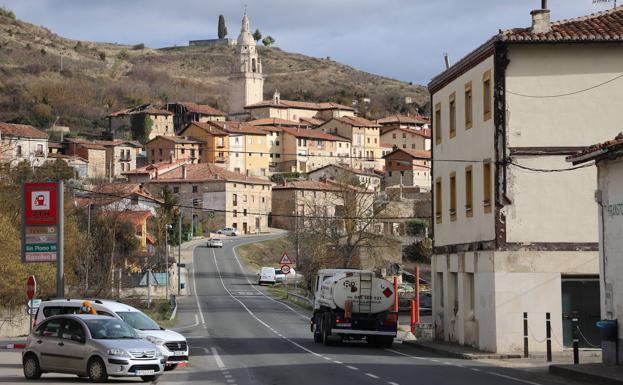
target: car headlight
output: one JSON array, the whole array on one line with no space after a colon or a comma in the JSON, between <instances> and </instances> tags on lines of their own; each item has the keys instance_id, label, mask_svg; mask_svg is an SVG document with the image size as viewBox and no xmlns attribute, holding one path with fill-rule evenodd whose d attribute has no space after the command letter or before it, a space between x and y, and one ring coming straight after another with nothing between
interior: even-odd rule
<instances>
[{"instance_id":1,"label":"car headlight","mask_svg":"<svg viewBox=\"0 0 623 385\"><path fill-rule=\"evenodd\" d=\"M146 336L145 339L154 344L159 345L163 345L165 342L166 341L157 337L151 336Z\"/></svg>"},{"instance_id":2,"label":"car headlight","mask_svg":"<svg viewBox=\"0 0 623 385\"><path fill-rule=\"evenodd\" d=\"M112 356L129 357L130 357L129 353L122 349L113 348L108 350L108 355Z\"/></svg>"}]
</instances>

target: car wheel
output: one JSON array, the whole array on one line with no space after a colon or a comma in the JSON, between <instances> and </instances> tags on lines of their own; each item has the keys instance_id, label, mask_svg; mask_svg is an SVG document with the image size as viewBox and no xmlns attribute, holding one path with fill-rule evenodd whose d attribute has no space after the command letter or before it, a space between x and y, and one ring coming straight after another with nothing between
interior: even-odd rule
<instances>
[{"instance_id":1,"label":"car wheel","mask_svg":"<svg viewBox=\"0 0 623 385\"><path fill-rule=\"evenodd\" d=\"M159 377L155 375L151 375L149 376L141 376L142 381L145 382L151 382L155 380Z\"/></svg>"},{"instance_id":2,"label":"car wheel","mask_svg":"<svg viewBox=\"0 0 623 385\"><path fill-rule=\"evenodd\" d=\"M108 377L106 367L103 361L100 358L96 357L90 360L87 367L87 371L90 381L95 383L99 383L107 381Z\"/></svg>"},{"instance_id":3,"label":"car wheel","mask_svg":"<svg viewBox=\"0 0 623 385\"><path fill-rule=\"evenodd\" d=\"M41 377L42 373L39 362L37 358L34 354L28 354L23 360L23 371L25 378L31 380L38 379Z\"/></svg>"}]
</instances>

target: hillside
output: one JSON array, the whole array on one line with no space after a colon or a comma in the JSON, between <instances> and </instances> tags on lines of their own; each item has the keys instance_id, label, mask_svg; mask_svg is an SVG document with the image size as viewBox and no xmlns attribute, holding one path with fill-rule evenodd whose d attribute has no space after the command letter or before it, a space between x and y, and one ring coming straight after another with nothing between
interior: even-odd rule
<instances>
[{"instance_id":1,"label":"hillside","mask_svg":"<svg viewBox=\"0 0 623 385\"><path fill-rule=\"evenodd\" d=\"M106 124L104 118L108 113L140 103L160 103L168 101L192 101L209 104L227 111L227 78L233 59L234 47L175 47L159 49L146 48L140 44L135 46L79 41L63 38L46 29L22 21L0 16L0 121L18 121L46 128L59 116L59 124L94 133ZM328 59L313 58L304 55L284 52L278 48L259 47L266 77L264 97L269 98L274 89L279 89L283 99L314 101L328 100L347 104L364 97L372 99L370 104L360 108L367 117L376 118L390 113L403 112L415 113L417 106L404 104L404 98L409 95L419 105L427 110L428 94L424 87L370 74Z\"/></svg>"}]
</instances>

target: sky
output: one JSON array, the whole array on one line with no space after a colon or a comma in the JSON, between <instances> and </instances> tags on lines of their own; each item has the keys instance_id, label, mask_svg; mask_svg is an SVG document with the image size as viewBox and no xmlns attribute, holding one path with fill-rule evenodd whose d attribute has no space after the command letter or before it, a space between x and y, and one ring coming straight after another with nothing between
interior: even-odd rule
<instances>
[{"instance_id":1,"label":"sky","mask_svg":"<svg viewBox=\"0 0 623 385\"><path fill-rule=\"evenodd\" d=\"M70 39L131 44L143 43L152 48L187 45L189 40L216 38L218 15L224 14L230 38L237 38L246 3L252 32L258 27L264 36L271 35L279 48L316 57L327 57L362 70L404 81L425 84L443 69L443 54L448 53L451 62L455 62L492 36L500 29L529 26L531 22L530 10L540 7L541 0L269 0L24 0L0 0L0 4L13 10L19 19L47 27L53 32ZM611 8L612 4L593 4L595 0L548 0L553 20L567 19Z\"/></svg>"}]
</instances>

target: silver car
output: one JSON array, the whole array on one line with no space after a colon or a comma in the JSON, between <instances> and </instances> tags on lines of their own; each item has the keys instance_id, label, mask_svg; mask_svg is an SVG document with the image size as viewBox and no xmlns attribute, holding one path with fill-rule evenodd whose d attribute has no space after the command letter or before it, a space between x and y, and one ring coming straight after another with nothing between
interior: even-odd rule
<instances>
[{"instance_id":1,"label":"silver car","mask_svg":"<svg viewBox=\"0 0 623 385\"><path fill-rule=\"evenodd\" d=\"M82 377L89 377L92 382L104 382L110 377L139 377L144 381L153 381L163 373L166 359L153 343L141 339L132 327L119 319L96 315L64 315L50 317L40 324L28 337L27 345L22 354L24 376L28 379L39 379L43 373L50 372L75 374Z\"/></svg>"},{"instance_id":2,"label":"silver car","mask_svg":"<svg viewBox=\"0 0 623 385\"><path fill-rule=\"evenodd\" d=\"M219 238L209 238L206 245L208 247L217 247L222 248L223 246L223 240Z\"/></svg>"}]
</instances>

